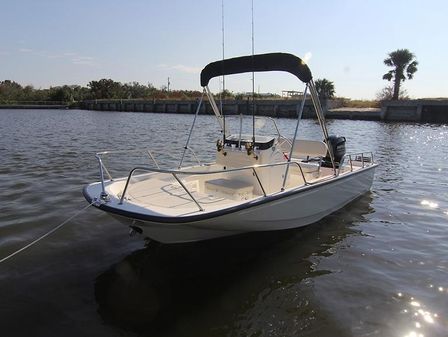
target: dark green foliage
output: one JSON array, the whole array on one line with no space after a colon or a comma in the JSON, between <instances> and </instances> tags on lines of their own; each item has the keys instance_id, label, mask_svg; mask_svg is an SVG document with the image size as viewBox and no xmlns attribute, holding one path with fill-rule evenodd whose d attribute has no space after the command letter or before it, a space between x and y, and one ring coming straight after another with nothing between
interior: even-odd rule
<instances>
[{"instance_id":1,"label":"dark green foliage","mask_svg":"<svg viewBox=\"0 0 448 337\"><path fill-rule=\"evenodd\" d=\"M73 102L74 100L73 94L73 90L70 86L65 85L61 87L51 87L49 90L49 100L53 101L68 102Z\"/></svg>"},{"instance_id":2,"label":"dark green foliage","mask_svg":"<svg viewBox=\"0 0 448 337\"><path fill-rule=\"evenodd\" d=\"M102 79L98 81L92 81L87 85L90 89L91 95L92 93L93 98L99 99L104 98L104 99L119 98L128 98L124 97L125 93L120 82L116 82L111 79Z\"/></svg>"},{"instance_id":3,"label":"dark green foliage","mask_svg":"<svg viewBox=\"0 0 448 337\"><path fill-rule=\"evenodd\" d=\"M19 100L22 98L23 94L23 89L21 85L13 81L10 80L0 81L0 101L3 102L14 101Z\"/></svg>"},{"instance_id":4,"label":"dark green foliage","mask_svg":"<svg viewBox=\"0 0 448 337\"><path fill-rule=\"evenodd\" d=\"M394 80L394 83L392 99L394 100L398 100L400 96L400 88L401 82L407 79L412 79L414 74L417 70L418 63L415 59L415 55L407 49L399 49L388 54L389 57L384 60L384 65L395 68L383 75L383 79L389 81Z\"/></svg>"},{"instance_id":5,"label":"dark green foliage","mask_svg":"<svg viewBox=\"0 0 448 337\"><path fill-rule=\"evenodd\" d=\"M125 84L109 79L101 79L97 81L90 81L86 88L78 85L68 85L53 87L46 89L36 89L30 85L23 87L18 83L10 80L0 81L0 104L5 104L17 102L34 102L38 101L43 102L47 101L72 103L90 99L194 99L201 96L201 91L181 90L170 90L169 92L165 89L157 89L151 84L143 85L137 82L125 83Z\"/></svg>"},{"instance_id":6,"label":"dark green foliage","mask_svg":"<svg viewBox=\"0 0 448 337\"><path fill-rule=\"evenodd\" d=\"M316 79L315 84L316 90L320 98L324 99L328 99L334 97L335 92L334 83L326 79Z\"/></svg>"},{"instance_id":7,"label":"dark green foliage","mask_svg":"<svg viewBox=\"0 0 448 337\"><path fill-rule=\"evenodd\" d=\"M144 85L137 82L123 83L115 81L111 79L101 79L96 81L90 81L86 87L75 85L67 85L52 87L48 89L36 89L30 85L23 87L19 84L11 80L0 81L0 104L5 104L17 102L59 102L72 103L95 99L167 99L180 100L184 99L188 100L200 98L202 94L202 91L190 90L172 90L168 91L166 87L156 88L151 84ZM234 93L227 90L215 95L216 98L229 99L245 99L248 97L252 97L252 93ZM253 93L254 97L258 99L267 99L278 98L279 95L269 93L265 94ZM332 94L335 92L333 88Z\"/></svg>"}]
</instances>

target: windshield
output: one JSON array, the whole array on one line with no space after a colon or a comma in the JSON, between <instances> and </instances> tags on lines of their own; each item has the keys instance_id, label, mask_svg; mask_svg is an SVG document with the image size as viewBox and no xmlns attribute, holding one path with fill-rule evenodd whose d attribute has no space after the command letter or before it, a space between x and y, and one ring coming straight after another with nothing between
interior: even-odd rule
<instances>
[{"instance_id":1,"label":"windshield","mask_svg":"<svg viewBox=\"0 0 448 337\"><path fill-rule=\"evenodd\" d=\"M241 130L241 134L252 137L253 133L253 120L252 116L242 116L242 118L238 115L234 115L230 116L226 115L225 118L225 130L227 136L233 135L234 136L239 136ZM279 136L279 131L276 125L275 120L269 117L257 116L255 118L255 136Z\"/></svg>"}]
</instances>

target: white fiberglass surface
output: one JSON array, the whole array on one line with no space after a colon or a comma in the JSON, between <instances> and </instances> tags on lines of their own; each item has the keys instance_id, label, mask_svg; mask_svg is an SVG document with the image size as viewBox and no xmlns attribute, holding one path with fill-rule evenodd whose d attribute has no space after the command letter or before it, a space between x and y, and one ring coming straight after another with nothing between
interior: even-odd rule
<instances>
[{"instance_id":1,"label":"white fiberglass surface","mask_svg":"<svg viewBox=\"0 0 448 337\"><path fill-rule=\"evenodd\" d=\"M203 175L178 175L183 186L170 174L166 173L148 174L137 176L131 179L125 196L124 205L130 204L152 210L159 213L174 216L184 215L199 211L198 202L205 212L209 212L242 204L264 196L257 180L250 171L242 173L236 172L207 174ZM302 175L297 167L291 167L289 172L286 190L304 186ZM304 172L308 183L314 183L332 176L332 168L320 168L319 172ZM108 185L108 191L114 194L117 198L121 198L125 186L125 181L118 181ZM264 186L275 186L274 189L266 190L267 194L279 192L283 179L282 173L270 178L276 181ZM217 170L216 166L209 166L206 170ZM264 168L264 170L277 169L276 173L278 173L278 167ZM264 176L262 172L258 172L260 176ZM347 174L348 170L341 174Z\"/></svg>"}]
</instances>

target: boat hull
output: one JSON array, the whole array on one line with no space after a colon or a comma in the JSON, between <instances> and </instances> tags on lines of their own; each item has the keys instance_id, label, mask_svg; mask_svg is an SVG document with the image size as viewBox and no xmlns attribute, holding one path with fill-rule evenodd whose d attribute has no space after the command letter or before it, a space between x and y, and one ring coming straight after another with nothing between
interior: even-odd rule
<instances>
[{"instance_id":1,"label":"boat hull","mask_svg":"<svg viewBox=\"0 0 448 337\"><path fill-rule=\"evenodd\" d=\"M336 211L371 189L376 164L326 181L293 191L283 192L268 196L261 202L248 203L246 207L216 215L203 219L194 219L180 222L170 221L161 221L145 220L123 212L117 213L110 210L110 214L126 225L135 226L141 229L144 236L156 241L164 243L178 243L199 241L250 232L281 230L302 227L313 223ZM99 209L107 210L99 205Z\"/></svg>"}]
</instances>

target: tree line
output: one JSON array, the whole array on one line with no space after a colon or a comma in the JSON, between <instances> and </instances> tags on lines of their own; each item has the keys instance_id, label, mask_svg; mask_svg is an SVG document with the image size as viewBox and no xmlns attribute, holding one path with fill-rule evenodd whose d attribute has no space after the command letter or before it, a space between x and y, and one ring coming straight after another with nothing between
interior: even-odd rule
<instances>
[{"instance_id":1,"label":"tree line","mask_svg":"<svg viewBox=\"0 0 448 337\"><path fill-rule=\"evenodd\" d=\"M39 89L29 85L23 86L14 81L8 80L0 81L0 103L40 101L77 102L94 99L194 99L201 96L202 92L191 90L172 90L168 91L165 87L159 89L150 84L144 85L137 82L125 83L118 82L111 79L102 79L97 81L90 81L87 86L73 85L67 85L51 87L47 89Z\"/></svg>"},{"instance_id":2,"label":"tree line","mask_svg":"<svg viewBox=\"0 0 448 337\"><path fill-rule=\"evenodd\" d=\"M101 79L97 81L90 81L86 87L78 85L67 85L52 87L45 89L37 89L30 85L23 86L14 81L8 80L0 81L0 104L7 104L13 102L42 101L75 102L96 99L197 99L203 94L199 91L193 90L169 90L165 87L157 88L150 84L144 85L137 82L123 83L108 79ZM400 90L402 82L408 79L412 79L414 74L417 70L418 63L415 59L415 55L406 49L399 49L388 54L388 58L383 61L385 65L394 68L383 75L383 80L393 81L393 86L387 86L377 93L377 100L403 99L407 98L405 90ZM319 96L324 99L333 98L335 94L334 83L326 79L317 79L315 83ZM235 93L225 90L215 96L224 98L241 99L248 96L243 93ZM258 98L279 98L277 94L253 94Z\"/></svg>"},{"instance_id":3,"label":"tree line","mask_svg":"<svg viewBox=\"0 0 448 337\"><path fill-rule=\"evenodd\" d=\"M123 83L115 81L111 79L103 79L96 81L90 81L87 86L73 85L67 85L52 87L45 89L37 89L30 85L23 86L14 81L8 80L0 81L0 104L5 104L15 102L45 101L52 102L80 102L85 100L102 99L197 99L202 96L202 91L192 90L168 90L164 85L159 89L150 84L144 85L137 82ZM228 90L224 90L214 95L218 98L231 99L243 99L249 95L246 93L233 93ZM281 96L271 93L265 94L261 94L253 93L256 98L276 98Z\"/></svg>"}]
</instances>

